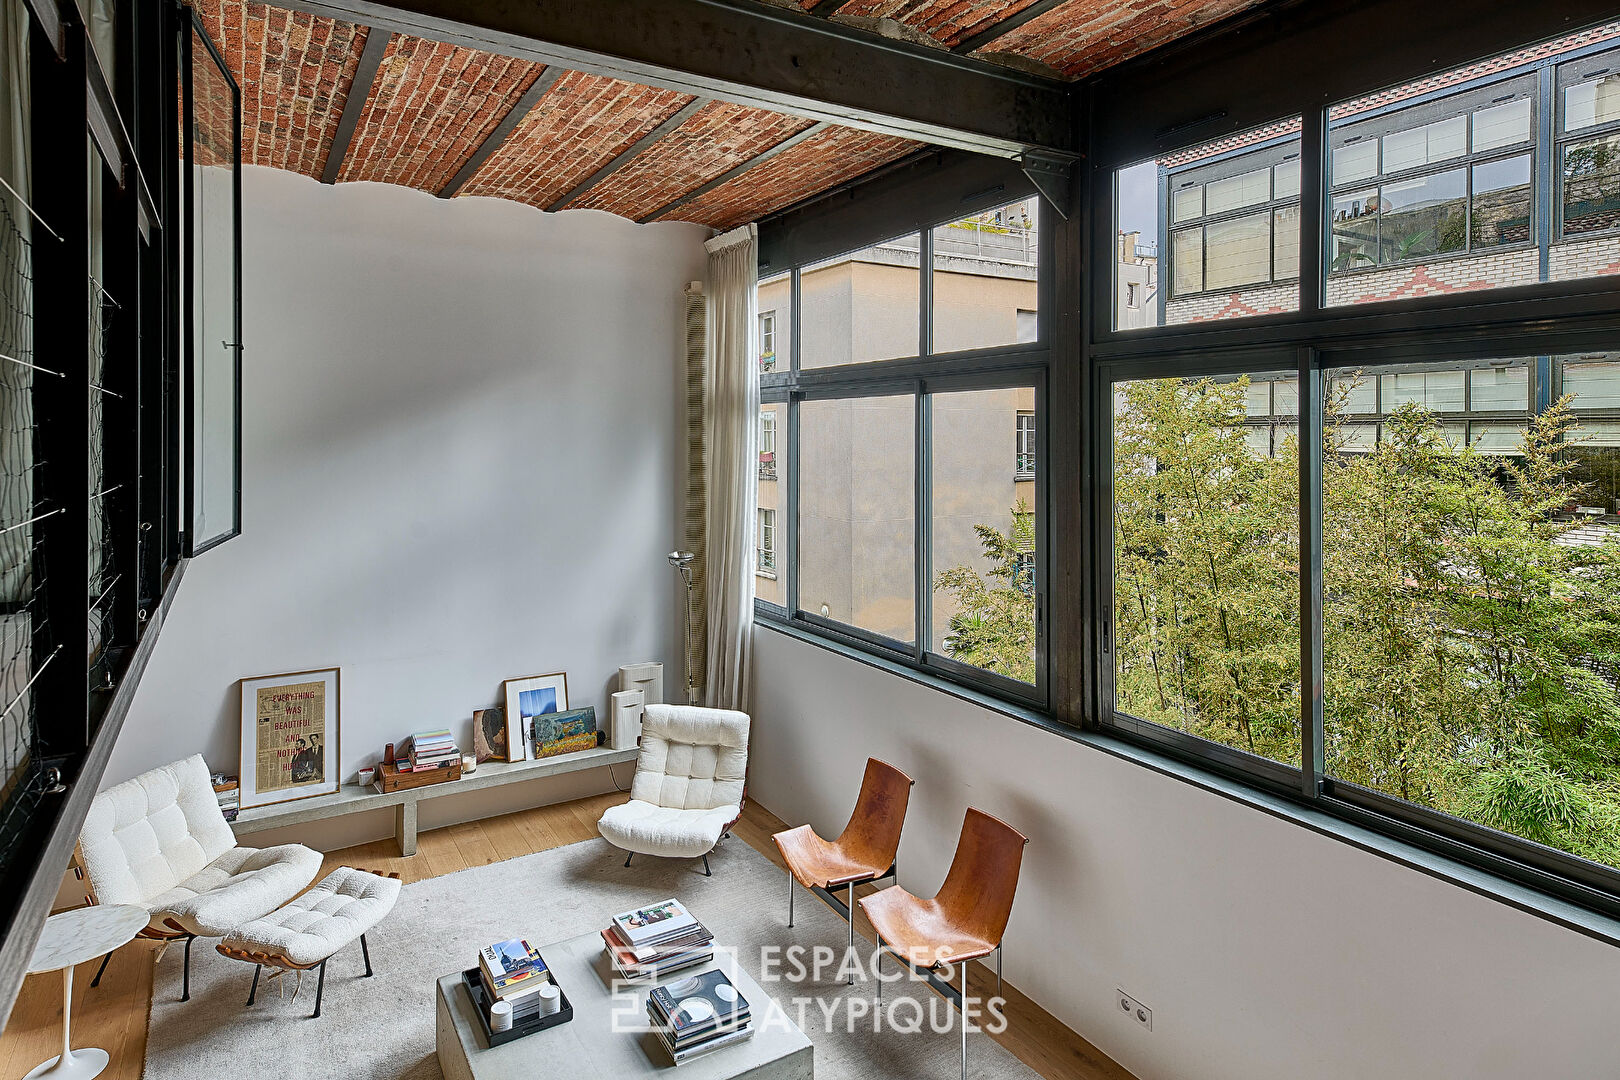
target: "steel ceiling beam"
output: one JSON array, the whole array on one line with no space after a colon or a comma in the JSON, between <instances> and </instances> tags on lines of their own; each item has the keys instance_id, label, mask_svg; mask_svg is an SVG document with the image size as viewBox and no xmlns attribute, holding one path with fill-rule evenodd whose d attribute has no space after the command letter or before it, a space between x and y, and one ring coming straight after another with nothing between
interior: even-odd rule
<instances>
[{"instance_id":1,"label":"steel ceiling beam","mask_svg":"<svg viewBox=\"0 0 1620 1080\"><path fill-rule=\"evenodd\" d=\"M1033 4L1012 15L993 24L984 30L968 37L951 48L956 54L969 54L977 51L1059 6L1068 0L1037 0Z\"/></svg>"},{"instance_id":2,"label":"steel ceiling beam","mask_svg":"<svg viewBox=\"0 0 1620 1080\"><path fill-rule=\"evenodd\" d=\"M321 178L322 183L331 184L335 182L350 147L354 133L378 72L391 35L387 30L371 24L368 29L366 41L331 144Z\"/></svg>"},{"instance_id":3,"label":"steel ceiling beam","mask_svg":"<svg viewBox=\"0 0 1620 1080\"><path fill-rule=\"evenodd\" d=\"M282 6L355 23L739 104L1000 157L1014 157L1035 149L1074 157L1079 152L1073 88L1067 83L873 33L751 0L559 0L547 3L512 3L508 0L286 0Z\"/></svg>"},{"instance_id":4,"label":"steel ceiling beam","mask_svg":"<svg viewBox=\"0 0 1620 1080\"><path fill-rule=\"evenodd\" d=\"M709 101L700 97L694 99L652 129L603 166L581 181L545 208L549 212L560 211L666 137L682 125Z\"/></svg>"},{"instance_id":5,"label":"steel ceiling beam","mask_svg":"<svg viewBox=\"0 0 1620 1080\"><path fill-rule=\"evenodd\" d=\"M826 17L831 15L848 0L817 0L808 10L809 14L820 17Z\"/></svg>"},{"instance_id":6,"label":"steel ceiling beam","mask_svg":"<svg viewBox=\"0 0 1620 1080\"><path fill-rule=\"evenodd\" d=\"M436 195L440 198L449 198L455 195L476 173L493 153L498 150L521 122L567 70L551 65L544 69L534 82L449 181Z\"/></svg>"},{"instance_id":7,"label":"steel ceiling beam","mask_svg":"<svg viewBox=\"0 0 1620 1080\"><path fill-rule=\"evenodd\" d=\"M778 143L759 154L722 173L689 192L638 219L638 223L647 223L692 202L779 154L835 126L823 121L813 125Z\"/></svg>"}]
</instances>

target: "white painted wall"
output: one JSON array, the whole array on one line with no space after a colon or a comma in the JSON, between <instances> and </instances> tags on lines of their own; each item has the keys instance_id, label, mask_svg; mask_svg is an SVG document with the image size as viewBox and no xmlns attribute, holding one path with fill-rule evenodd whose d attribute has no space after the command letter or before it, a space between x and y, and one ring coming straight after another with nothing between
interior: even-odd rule
<instances>
[{"instance_id":1,"label":"white painted wall","mask_svg":"<svg viewBox=\"0 0 1620 1080\"><path fill-rule=\"evenodd\" d=\"M679 383L685 281L703 277L702 228L676 224L641 226L594 210L549 214L499 199L444 199L377 183L327 186L285 171L244 169L244 316L243 535L191 563L106 774L105 785L199 750L213 767L237 771L238 678L331 665L342 668L342 758L345 777L415 729L449 724L470 748L471 710L499 701L502 678L566 670L571 706L595 705L602 722L620 663L663 659L668 687L680 687L678 584L664 557L677 535L682 450ZM502 788L503 796L450 797L424 804L423 826L609 789L605 769L587 775ZM391 815L382 812L298 835L325 848L392 833Z\"/></svg>"},{"instance_id":2,"label":"white painted wall","mask_svg":"<svg viewBox=\"0 0 1620 1080\"><path fill-rule=\"evenodd\" d=\"M899 862L905 887L930 896L944 877L968 804L1001 817L1030 836L1006 946L1007 979L1144 1080L1450 1080L1587 1080L1617 1076L1613 1021L1620 996L1620 950L1248 807L763 627L755 635L756 686L749 795L787 820L834 835L849 816L867 756L884 758L915 778ZM1150 1033L1117 1011L1111 994L1119 986L1154 1010Z\"/></svg>"}]
</instances>

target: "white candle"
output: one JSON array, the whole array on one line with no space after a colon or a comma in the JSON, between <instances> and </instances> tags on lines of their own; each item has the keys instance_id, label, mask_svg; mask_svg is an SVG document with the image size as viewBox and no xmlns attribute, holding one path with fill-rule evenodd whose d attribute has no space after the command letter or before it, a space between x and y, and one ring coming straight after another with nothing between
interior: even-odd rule
<instances>
[{"instance_id":1,"label":"white candle","mask_svg":"<svg viewBox=\"0 0 1620 1080\"><path fill-rule=\"evenodd\" d=\"M537 992L539 1011L540 1015L551 1015L556 1013L560 1010L561 1004L560 990L556 984L548 983L540 988Z\"/></svg>"},{"instance_id":2,"label":"white candle","mask_svg":"<svg viewBox=\"0 0 1620 1080\"><path fill-rule=\"evenodd\" d=\"M469 754L462 757L463 773L468 774L475 773L477 766L477 758L473 755Z\"/></svg>"},{"instance_id":3,"label":"white candle","mask_svg":"<svg viewBox=\"0 0 1620 1080\"><path fill-rule=\"evenodd\" d=\"M490 1023L492 1031L506 1031L512 1027L512 1008L509 1002L499 999L490 1006Z\"/></svg>"}]
</instances>

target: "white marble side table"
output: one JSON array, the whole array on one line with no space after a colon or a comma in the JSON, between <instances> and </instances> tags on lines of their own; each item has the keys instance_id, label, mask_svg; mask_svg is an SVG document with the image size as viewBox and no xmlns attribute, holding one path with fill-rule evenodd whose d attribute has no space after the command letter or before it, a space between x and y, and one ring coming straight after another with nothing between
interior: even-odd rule
<instances>
[{"instance_id":1,"label":"white marble side table","mask_svg":"<svg viewBox=\"0 0 1620 1080\"><path fill-rule=\"evenodd\" d=\"M109 1056L105 1050L90 1048L74 1051L71 1046L70 1027L73 973L76 965L110 952L133 939L148 924L149 914L143 908L131 905L94 905L62 912L47 919L30 961L29 974L61 970L64 978L63 1051L60 1056L43 1063L30 1072L25 1079L46 1078L53 1080L87 1080L100 1074L109 1064Z\"/></svg>"}]
</instances>

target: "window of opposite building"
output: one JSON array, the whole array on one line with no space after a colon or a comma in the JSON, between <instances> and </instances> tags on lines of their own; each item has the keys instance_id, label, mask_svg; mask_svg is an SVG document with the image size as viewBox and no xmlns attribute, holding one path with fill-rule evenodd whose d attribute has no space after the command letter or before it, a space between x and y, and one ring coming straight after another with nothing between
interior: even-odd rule
<instances>
[{"instance_id":1,"label":"window of opposite building","mask_svg":"<svg viewBox=\"0 0 1620 1080\"><path fill-rule=\"evenodd\" d=\"M757 529L758 529L756 570L759 574L774 575L777 567L776 544L776 513L774 509L760 508L758 512Z\"/></svg>"}]
</instances>

